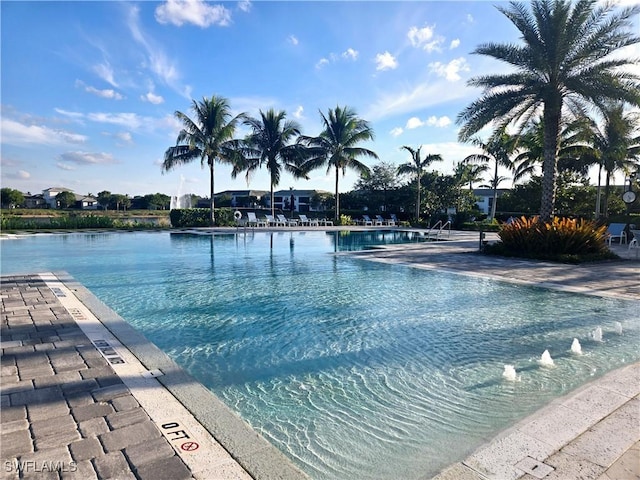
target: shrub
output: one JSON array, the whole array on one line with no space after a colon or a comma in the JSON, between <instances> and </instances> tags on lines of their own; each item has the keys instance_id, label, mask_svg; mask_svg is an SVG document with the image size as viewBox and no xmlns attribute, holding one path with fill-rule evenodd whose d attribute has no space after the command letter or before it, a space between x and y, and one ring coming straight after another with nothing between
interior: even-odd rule
<instances>
[{"instance_id":1,"label":"shrub","mask_svg":"<svg viewBox=\"0 0 640 480\"><path fill-rule=\"evenodd\" d=\"M176 228L195 227L204 227L209 226L210 214L210 209L204 208L193 208L189 209L174 209L170 211L170 218L172 227ZM221 208L215 210L215 226L235 226L236 224L233 214L233 210L229 208Z\"/></svg>"},{"instance_id":2,"label":"shrub","mask_svg":"<svg viewBox=\"0 0 640 480\"><path fill-rule=\"evenodd\" d=\"M503 224L498 234L501 241L492 246L488 246L486 250L490 253L498 253L513 256L520 256L532 258L559 259L566 261L579 261L580 257L589 258L611 258L611 253L606 245L606 235L607 227L588 220L563 218L556 217L550 222L542 222L536 217L530 219L522 217L509 224Z\"/></svg>"}]
</instances>

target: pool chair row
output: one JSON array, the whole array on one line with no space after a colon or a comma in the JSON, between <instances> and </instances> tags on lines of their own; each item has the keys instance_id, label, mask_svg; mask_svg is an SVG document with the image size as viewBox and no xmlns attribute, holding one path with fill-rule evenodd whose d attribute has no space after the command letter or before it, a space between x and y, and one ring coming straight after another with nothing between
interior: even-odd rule
<instances>
[{"instance_id":1,"label":"pool chair row","mask_svg":"<svg viewBox=\"0 0 640 480\"><path fill-rule=\"evenodd\" d=\"M258 218L254 212L247 212L247 219L239 218L238 220L239 224L243 224L250 227L284 227L307 226L333 226L333 222L325 219L310 219L304 214L300 214L297 219L287 218L282 214L278 214L274 216L266 213L263 218Z\"/></svg>"},{"instance_id":2,"label":"pool chair row","mask_svg":"<svg viewBox=\"0 0 640 480\"><path fill-rule=\"evenodd\" d=\"M375 215L375 218L373 219L368 215L362 215L362 219L357 222L361 225L368 226L394 226L398 225L398 220L395 214L391 214L389 219L385 219L380 215Z\"/></svg>"}]
</instances>

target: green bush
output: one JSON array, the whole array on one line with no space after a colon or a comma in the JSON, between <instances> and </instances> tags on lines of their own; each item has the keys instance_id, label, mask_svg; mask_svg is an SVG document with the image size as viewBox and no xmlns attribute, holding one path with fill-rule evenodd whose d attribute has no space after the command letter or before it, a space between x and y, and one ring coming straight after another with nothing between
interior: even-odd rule
<instances>
[{"instance_id":1,"label":"green bush","mask_svg":"<svg viewBox=\"0 0 640 480\"><path fill-rule=\"evenodd\" d=\"M199 227L205 227L210 225L210 209L204 208L193 208L191 209L174 209L170 211L170 218L172 227L176 228ZM235 226L236 222L233 214L233 210L229 208L221 208L215 210L215 226Z\"/></svg>"},{"instance_id":2,"label":"green bush","mask_svg":"<svg viewBox=\"0 0 640 480\"><path fill-rule=\"evenodd\" d=\"M493 245L489 245L484 249L488 253L542 259L560 260L574 263L583 260L590 260L610 258L615 258L606 245L607 226L598 224L588 220L561 218L557 217L550 222L545 223L536 218L529 219L522 217L509 224L502 225L499 232L500 241Z\"/></svg>"}]
</instances>

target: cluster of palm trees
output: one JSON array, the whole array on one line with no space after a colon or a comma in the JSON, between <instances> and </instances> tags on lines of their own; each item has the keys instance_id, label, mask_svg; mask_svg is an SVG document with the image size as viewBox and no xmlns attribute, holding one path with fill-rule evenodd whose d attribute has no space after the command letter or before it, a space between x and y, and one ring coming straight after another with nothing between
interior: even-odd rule
<instances>
[{"instance_id":1,"label":"cluster of palm trees","mask_svg":"<svg viewBox=\"0 0 640 480\"><path fill-rule=\"evenodd\" d=\"M327 115L321 114L323 129L317 137L303 136L298 122L287 120L285 111L260 111L260 118L255 118L243 113L232 117L228 100L219 95L192 102L193 119L178 110L175 115L181 122L183 127L178 136L176 144L166 150L162 167L164 172L197 159L208 165L210 172L210 224L215 224L214 197L215 163L220 162L232 165L232 178L244 173L248 180L257 169L265 167L270 175L271 210L274 214L274 188L279 184L282 172L286 171L296 178L307 178L310 171L326 166L328 172L335 169L335 216L339 219L339 173L345 173L347 168L351 168L366 176L370 169L358 159L362 157L379 158L375 152L358 146L362 141L374 140L374 133L368 122L359 118L352 108L338 106L329 110ZM242 139L233 138L240 123L250 128L250 132Z\"/></svg>"},{"instance_id":2,"label":"cluster of palm trees","mask_svg":"<svg viewBox=\"0 0 640 480\"><path fill-rule=\"evenodd\" d=\"M582 172L595 163L606 173L606 193L612 175L616 170L630 171L638 168L637 158L640 153L637 116L624 112L625 105L640 106L640 77L628 68L635 60L610 54L640 42L640 37L630 33L634 17L640 14L640 6L617 9L610 3L601 4L598 0L532 0L531 4L514 3L498 8L521 33L521 45L486 43L477 47L474 53L491 57L512 66L511 73L480 76L471 79L468 85L482 88L484 92L458 115L460 141L472 143L482 149L483 153L467 157L459 166L461 173L475 179L491 159L496 162L491 184L495 191L502 178L497 175L499 165L513 169L515 180L541 165L543 175L540 219L549 221L554 211L558 169ZM198 158L209 165L211 174L211 220L213 224L214 163L231 162L234 176L244 172L248 175L264 165L271 174L271 204L273 209L273 189L278 183L283 169L302 179L313 169L325 166L336 175L335 216L339 218L338 175L350 167L367 176L369 168L359 160L364 157L378 158L373 151L358 146L361 142L375 139L373 129L349 107L331 109L322 117L323 131L316 137L302 136L297 122L287 121L285 112L261 111L258 120L242 114L232 118L227 100L218 96L193 103L194 121L179 111L175 115L184 125L175 145L166 150L163 171ZM414 173L417 183L416 219L420 216L420 177L428 165L443 158L436 154L421 156L421 149L403 146L411 155L412 161L400 166L397 173ZM252 131L242 140L233 138L236 127L242 122ZM488 125L494 131L485 142L475 136ZM508 128L516 128L517 135L507 134ZM484 167L472 167L473 162L480 162ZM494 197L492 217L496 214Z\"/></svg>"}]
</instances>

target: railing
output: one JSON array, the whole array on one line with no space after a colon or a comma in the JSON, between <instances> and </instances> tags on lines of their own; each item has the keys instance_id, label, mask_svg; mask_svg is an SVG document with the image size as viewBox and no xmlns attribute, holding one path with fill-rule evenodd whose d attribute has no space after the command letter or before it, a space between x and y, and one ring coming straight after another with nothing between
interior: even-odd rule
<instances>
[{"instance_id":1,"label":"railing","mask_svg":"<svg viewBox=\"0 0 640 480\"><path fill-rule=\"evenodd\" d=\"M440 239L440 236L443 230L447 229L448 232L446 237L450 237L451 225L450 220L443 224L440 219L437 223L430 227L426 234L428 238L438 240Z\"/></svg>"}]
</instances>

